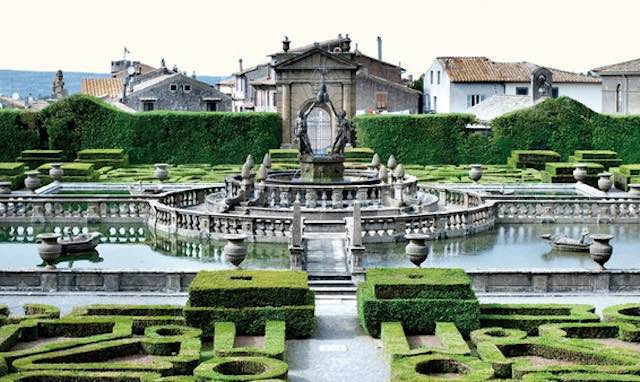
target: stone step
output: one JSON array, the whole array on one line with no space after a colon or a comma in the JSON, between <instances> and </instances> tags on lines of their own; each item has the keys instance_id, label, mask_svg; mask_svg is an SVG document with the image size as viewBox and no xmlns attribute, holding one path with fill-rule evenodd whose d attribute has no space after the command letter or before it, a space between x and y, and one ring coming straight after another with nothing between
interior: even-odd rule
<instances>
[{"instance_id":1,"label":"stone step","mask_svg":"<svg viewBox=\"0 0 640 382\"><path fill-rule=\"evenodd\" d=\"M355 285L350 287L310 287L310 289L314 291L316 295L355 295L356 291Z\"/></svg>"}]
</instances>

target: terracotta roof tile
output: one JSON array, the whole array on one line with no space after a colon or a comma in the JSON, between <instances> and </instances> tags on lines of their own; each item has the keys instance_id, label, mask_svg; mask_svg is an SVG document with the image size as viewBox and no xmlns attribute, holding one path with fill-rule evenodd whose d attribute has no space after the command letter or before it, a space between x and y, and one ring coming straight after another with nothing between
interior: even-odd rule
<instances>
[{"instance_id":1,"label":"terracotta roof tile","mask_svg":"<svg viewBox=\"0 0 640 382\"><path fill-rule=\"evenodd\" d=\"M607 75L629 73L640 73L640 59L633 60L622 62L593 69L593 72L595 72L599 75Z\"/></svg>"},{"instance_id":2,"label":"terracotta roof tile","mask_svg":"<svg viewBox=\"0 0 640 382\"><path fill-rule=\"evenodd\" d=\"M539 66L535 64L527 62L496 62L491 60L486 57L439 57L438 59L447 72L449 77L452 82L529 82L532 71ZM547 68L553 73L553 82L558 83L601 83L600 79L592 76L560 70L552 68Z\"/></svg>"},{"instance_id":3,"label":"terracotta roof tile","mask_svg":"<svg viewBox=\"0 0 640 382\"><path fill-rule=\"evenodd\" d=\"M82 79L81 84L81 93L99 97L118 98L122 94L123 88L122 80L118 78L95 78L91 79Z\"/></svg>"}]
</instances>

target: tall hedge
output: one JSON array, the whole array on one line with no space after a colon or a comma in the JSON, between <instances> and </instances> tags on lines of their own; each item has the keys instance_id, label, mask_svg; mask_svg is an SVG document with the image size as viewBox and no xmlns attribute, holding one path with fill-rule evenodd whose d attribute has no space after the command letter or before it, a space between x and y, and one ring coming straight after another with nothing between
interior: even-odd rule
<instances>
[{"instance_id":1,"label":"tall hedge","mask_svg":"<svg viewBox=\"0 0 640 382\"><path fill-rule=\"evenodd\" d=\"M473 121L473 116L462 114L443 114L399 116L368 116L356 117L356 122L359 144L370 147L384 158L391 154L395 154L400 162L414 164L461 164L465 163L504 164L513 149L544 149L559 152L565 161L575 150L588 149L616 150L625 163L640 163L640 116L611 116L597 113L567 96L543 101L533 107L505 114L493 120L491 134L487 135L465 131L465 126Z\"/></svg>"},{"instance_id":2,"label":"tall hedge","mask_svg":"<svg viewBox=\"0 0 640 382\"><path fill-rule=\"evenodd\" d=\"M598 114L582 104L572 99L565 97L554 99L549 99L533 107L505 114L492 121L492 144L495 149L495 154L504 160L510 155L510 151L516 149L529 149L552 150L558 152L564 160L577 149L593 149L592 134L596 123L600 120Z\"/></svg>"},{"instance_id":3,"label":"tall hedge","mask_svg":"<svg viewBox=\"0 0 640 382\"><path fill-rule=\"evenodd\" d=\"M25 111L9 110L0 110L0 161L13 161L19 156L21 151L27 149L40 148L39 119L37 113Z\"/></svg>"},{"instance_id":4,"label":"tall hedge","mask_svg":"<svg viewBox=\"0 0 640 382\"><path fill-rule=\"evenodd\" d=\"M259 158L271 148L276 148L280 146L281 121L275 113L177 112L162 111L139 113L129 113L123 112L100 100L86 96L79 95L70 97L55 103L42 111L43 126L48 130L50 148L64 150L67 159L73 159L77 150L89 148L125 148L133 163L167 162L176 164L187 163L242 163L247 153Z\"/></svg>"},{"instance_id":5,"label":"tall hedge","mask_svg":"<svg viewBox=\"0 0 640 382\"><path fill-rule=\"evenodd\" d=\"M461 151L461 147L466 139L465 126L474 121L474 116L466 114L424 114L420 115L403 115L361 116L356 118L355 122L357 130L358 145L372 147L383 159L392 154L402 163L423 164L435 164L460 163L466 160L466 153Z\"/></svg>"}]
</instances>

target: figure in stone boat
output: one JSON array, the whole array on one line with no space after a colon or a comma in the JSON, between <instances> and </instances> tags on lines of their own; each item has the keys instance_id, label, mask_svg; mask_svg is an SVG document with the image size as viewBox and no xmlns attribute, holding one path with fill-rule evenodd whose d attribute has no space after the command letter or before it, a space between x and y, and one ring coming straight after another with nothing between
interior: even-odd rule
<instances>
[{"instance_id":1,"label":"figure in stone boat","mask_svg":"<svg viewBox=\"0 0 640 382\"><path fill-rule=\"evenodd\" d=\"M350 141L351 131L351 125L349 121L346 116L346 112L343 110L338 116L338 130L337 135L332 148L332 153L340 154L344 154L344 150L346 146Z\"/></svg>"},{"instance_id":2,"label":"figure in stone boat","mask_svg":"<svg viewBox=\"0 0 640 382\"><path fill-rule=\"evenodd\" d=\"M591 243L588 241L588 237L589 233L587 229L583 229L581 233L581 238L578 240L568 237L563 234L545 234L540 236L541 239L548 241L553 249L562 251L583 252L588 252Z\"/></svg>"}]
</instances>

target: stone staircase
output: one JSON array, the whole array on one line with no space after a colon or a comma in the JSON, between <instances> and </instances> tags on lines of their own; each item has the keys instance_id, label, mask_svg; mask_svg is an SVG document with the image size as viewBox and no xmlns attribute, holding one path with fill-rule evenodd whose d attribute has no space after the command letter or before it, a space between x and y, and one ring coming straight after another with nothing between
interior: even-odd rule
<instances>
[{"instance_id":1,"label":"stone staircase","mask_svg":"<svg viewBox=\"0 0 640 382\"><path fill-rule=\"evenodd\" d=\"M306 270L309 275L309 285L311 289L315 291L317 296L338 295L354 295L356 289L351 279L351 276L348 270L344 234L312 233L305 233L304 244L305 242Z\"/></svg>"}]
</instances>

